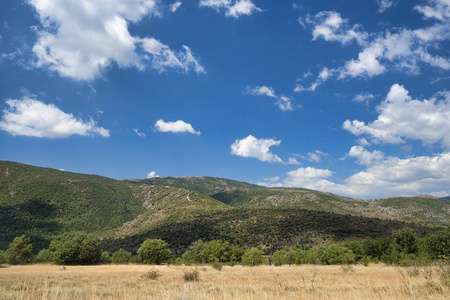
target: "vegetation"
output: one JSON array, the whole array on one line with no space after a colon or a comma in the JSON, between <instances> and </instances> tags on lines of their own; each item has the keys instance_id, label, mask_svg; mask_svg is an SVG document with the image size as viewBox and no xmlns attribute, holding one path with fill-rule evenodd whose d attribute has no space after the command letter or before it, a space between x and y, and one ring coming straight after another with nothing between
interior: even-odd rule
<instances>
[{"instance_id":1,"label":"vegetation","mask_svg":"<svg viewBox=\"0 0 450 300\"><path fill-rule=\"evenodd\" d=\"M32 249L32 245L30 242L30 238L25 236L26 235L22 235L22 236L14 238L13 242L10 245L7 251L6 252L6 257L8 258L8 262L13 265L18 264L25 264L29 262Z\"/></svg>"},{"instance_id":2,"label":"vegetation","mask_svg":"<svg viewBox=\"0 0 450 300\"><path fill-rule=\"evenodd\" d=\"M162 264L168 262L171 257L172 251L168 248L168 244L164 241L159 239L149 239L144 241L141 246L137 252L141 261L146 264L158 264L156 265Z\"/></svg>"},{"instance_id":3,"label":"vegetation","mask_svg":"<svg viewBox=\"0 0 450 300\"><path fill-rule=\"evenodd\" d=\"M172 252L171 260L178 257L187 263L240 262L245 249L259 248L267 255L283 250L274 257L278 264L282 261L294 263L294 255L300 249L310 256L302 260L325 262L325 253L336 251L349 261L357 261L384 260L391 263L411 260L423 253L434 259L445 259L449 257L448 232L430 236L426 242L422 238L438 231L436 226L400 223L392 218L417 222L427 222L448 225L450 204L448 200L426 197L377 199L365 201L303 189L267 188L230 180L210 177L180 178L159 178L144 180L119 181L99 176L79 174L9 162L0 161L0 250L6 251L8 262L13 249L8 250L14 239L24 234L32 252L25 258L15 263L24 263L34 256L34 261L73 264L80 262L84 264L119 262L138 262L142 258L136 254L144 241L148 239L160 239L165 241ZM74 254L75 243L69 241L82 233L90 235L89 240L94 244L93 257L87 259L87 254ZM328 245L340 243L340 248L327 249ZM59 239L61 234L66 234L67 243ZM71 253L63 258L64 248ZM400 231L408 226L410 231ZM391 237L393 230L398 234ZM113 257L122 248L122 252ZM192 244L201 240L197 245Z\"/></svg>"},{"instance_id":4,"label":"vegetation","mask_svg":"<svg viewBox=\"0 0 450 300\"><path fill-rule=\"evenodd\" d=\"M118 251L113 254L111 258L111 262L115 264L125 264L129 262L132 256L131 252L129 252L123 249L119 249Z\"/></svg>"},{"instance_id":5,"label":"vegetation","mask_svg":"<svg viewBox=\"0 0 450 300\"><path fill-rule=\"evenodd\" d=\"M138 265L88 266L69 266L65 272L59 272L55 266L45 265L12 266L7 268L0 268L0 298L7 299L74 299L85 300L114 299L150 299L154 300L171 299L278 299L282 300L343 299L393 299L397 300L416 299L447 299L450 292L450 287L446 285L445 276L441 277L442 272L440 266L397 267L371 263L368 267L357 265L347 268L340 266L320 266L316 265L288 266L225 267L219 273L208 266L194 269L184 266L146 266ZM184 274L197 270L199 281L185 281ZM153 270L157 275L157 281L145 276Z\"/></svg>"},{"instance_id":6,"label":"vegetation","mask_svg":"<svg viewBox=\"0 0 450 300\"><path fill-rule=\"evenodd\" d=\"M254 266L261 265L263 262L264 261L263 256L263 251L257 248L253 247L245 252L242 257L242 264L245 265Z\"/></svg>"},{"instance_id":7,"label":"vegetation","mask_svg":"<svg viewBox=\"0 0 450 300\"><path fill-rule=\"evenodd\" d=\"M92 234L88 234L81 232L68 232L53 238L50 244L49 249L52 253L51 257L55 263L65 265L91 265L100 263L102 258L102 252L99 239Z\"/></svg>"}]
</instances>

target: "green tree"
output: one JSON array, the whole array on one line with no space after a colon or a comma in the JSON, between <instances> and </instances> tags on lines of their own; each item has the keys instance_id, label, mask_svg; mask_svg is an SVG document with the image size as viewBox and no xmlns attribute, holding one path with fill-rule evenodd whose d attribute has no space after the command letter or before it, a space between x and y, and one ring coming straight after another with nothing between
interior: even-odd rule
<instances>
[{"instance_id":1,"label":"green tree","mask_svg":"<svg viewBox=\"0 0 450 300\"><path fill-rule=\"evenodd\" d=\"M81 232L68 232L53 238L48 249L53 252L54 261L59 264L70 265L89 265L101 263L102 252L100 246L100 240L92 234L88 234Z\"/></svg>"},{"instance_id":2,"label":"green tree","mask_svg":"<svg viewBox=\"0 0 450 300\"><path fill-rule=\"evenodd\" d=\"M397 247L400 252L407 254L414 254L418 252L418 248L417 239L416 235L413 229L406 227L402 229L397 231L393 231L392 236Z\"/></svg>"},{"instance_id":3,"label":"green tree","mask_svg":"<svg viewBox=\"0 0 450 300\"><path fill-rule=\"evenodd\" d=\"M432 234L428 235L425 239L424 247L428 255L433 259L437 259L450 260L450 228L441 231L436 234Z\"/></svg>"},{"instance_id":4,"label":"green tree","mask_svg":"<svg viewBox=\"0 0 450 300\"><path fill-rule=\"evenodd\" d=\"M287 262L287 258L286 251L284 250L278 250L274 252L271 259L272 259L273 264L276 266L281 266Z\"/></svg>"},{"instance_id":5,"label":"green tree","mask_svg":"<svg viewBox=\"0 0 450 300\"><path fill-rule=\"evenodd\" d=\"M320 259L323 263L328 265L335 264L347 264L355 262L355 256L351 250L345 247L338 244L334 244L329 246L323 246L319 247Z\"/></svg>"},{"instance_id":6,"label":"green tree","mask_svg":"<svg viewBox=\"0 0 450 300\"><path fill-rule=\"evenodd\" d=\"M18 237L17 236L9 246L8 250L6 252L7 257L10 264L25 264L29 262L30 255L32 250L32 245L30 242L30 238L23 234L22 236Z\"/></svg>"},{"instance_id":7,"label":"green tree","mask_svg":"<svg viewBox=\"0 0 450 300\"><path fill-rule=\"evenodd\" d=\"M203 261L208 263L215 262L227 262L231 261L231 257L233 253L233 247L229 242L220 240L212 240L205 245L203 250L201 254Z\"/></svg>"},{"instance_id":8,"label":"green tree","mask_svg":"<svg viewBox=\"0 0 450 300\"><path fill-rule=\"evenodd\" d=\"M138 250L138 254L142 262L148 264L161 264L167 262L171 258L172 252L168 247L168 244L164 241L160 239L148 239L143 242L141 246Z\"/></svg>"},{"instance_id":9,"label":"green tree","mask_svg":"<svg viewBox=\"0 0 450 300\"><path fill-rule=\"evenodd\" d=\"M0 250L0 265L7 262L7 256L5 252L6 251Z\"/></svg>"},{"instance_id":10,"label":"green tree","mask_svg":"<svg viewBox=\"0 0 450 300\"><path fill-rule=\"evenodd\" d=\"M35 258L34 260L38 263L46 263L53 262L53 255L54 253L48 249L42 249Z\"/></svg>"},{"instance_id":11,"label":"green tree","mask_svg":"<svg viewBox=\"0 0 450 300\"><path fill-rule=\"evenodd\" d=\"M124 264L128 263L131 258L132 254L129 252L123 249L120 249L113 254L111 258L112 263L117 264Z\"/></svg>"},{"instance_id":12,"label":"green tree","mask_svg":"<svg viewBox=\"0 0 450 300\"><path fill-rule=\"evenodd\" d=\"M262 264L264 260L263 253L263 251L257 248L253 247L245 252L242 257L242 264L247 265L254 266Z\"/></svg>"},{"instance_id":13,"label":"green tree","mask_svg":"<svg viewBox=\"0 0 450 300\"><path fill-rule=\"evenodd\" d=\"M101 263L104 264L111 264L111 256L109 252L107 251L102 251L101 256Z\"/></svg>"}]
</instances>

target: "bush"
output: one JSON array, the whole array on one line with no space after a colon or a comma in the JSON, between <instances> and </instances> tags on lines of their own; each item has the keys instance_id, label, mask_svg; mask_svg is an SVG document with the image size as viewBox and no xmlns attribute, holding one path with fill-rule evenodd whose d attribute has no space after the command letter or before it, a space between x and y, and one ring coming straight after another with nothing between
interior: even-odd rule
<instances>
[{"instance_id":1,"label":"bush","mask_svg":"<svg viewBox=\"0 0 450 300\"><path fill-rule=\"evenodd\" d=\"M8 260L10 264L25 264L29 262L30 255L32 250L32 245L30 242L30 238L25 236L25 234L23 235L15 238L11 244L9 246L8 250L6 251L6 255Z\"/></svg>"},{"instance_id":2,"label":"bush","mask_svg":"<svg viewBox=\"0 0 450 300\"><path fill-rule=\"evenodd\" d=\"M38 263L48 263L53 262L53 255L54 253L48 249L42 249L35 258L35 261Z\"/></svg>"},{"instance_id":3,"label":"bush","mask_svg":"<svg viewBox=\"0 0 450 300\"><path fill-rule=\"evenodd\" d=\"M189 282L194 281L198 281L199 279L199 272L196 270L192 271L189 271L184 273L183 277L185 281Z\"/></svg>"},{"instance_id":4,"label":"bush","mask_svg":"<svg viewBox=\"0 0 450 300\"><path fill-rule=\"evenodd\" d=\"M213 262L211 265L213 268L219 271L221 271L223 266L222 263L218 262Z\"/></svg>"},{"instance_id":5,"label":"bush","mask_svg":"<svg viewBox=\"0 0 450 300\"><path fill-rule=\"evenodd\" d=\"M160 277L160 273L157 270L153 269L148 272L142 275L142 277L147 279L156 280Z\"/></svg>"},{"instance_id":6,"label":"bush","mask_svg":"<svg viewBox=\"0 0 450 300\"><path fill-rule=\"evenodd\" d=\"M104 264L111 264L111 256L109 252L107 251L103 251L101 255L101 263Z\"/></svg>"},{"instance_id":7,"label":"bush","mask_svg":"<svg viewBox=\"0 0 450 300\"><path fill-rule=\"evenodd\" d=\"M338 244L333 245L320 247L319 250L320 255L319 257L322 263L327 265L336 264L349 264L355 262L355 256L352 251L345 247Z\"/></svg>"},{"instance_id":8,"label":"bush","mask_svg":"<svg viewBox=\"0 0 450 300\"><path fill-rule=\"evenodd\" d=\"M7 258L6 253L2 250L0 250L0 265L5 263L7 262Z\"/></svg>"},{"instance_id":9,"label":"bush","mask_svg":"<svg viewBox=\"0 0 450 300\"><path fill-rule=\"evenodd\" d=\"M132 256L133 255L129 252L123 249L120 249L114 253L111 258L111 262L115 264L125 264L129 262Z\"/></svg>"},{"instance_id":10,"label":"bush","mask_svg":"<svg viewBox=\"0 0 450 300\"><path fill-rule=\"evenodd\" d=\"M277 266L281 266L287 262L287 258L286 253L284 250L278 250L274 252L271 259L274 265Z\"/></svg>"},{"instance_id":11,"label":"bush","mask_svg":"<svg viewBox=\"0 0 450 300\"><path fill-rule=\"evenodd\" d=\"M242 257L242 264L247 265L254 266L262 264L264 259L263 258L263 251L259 249L254 247L249 250L246 251Z\"/></svg>"},{"instance_id":12,"label":"bush","mask_svg":"<svg viewBox=\"0 0 450 300\"><path fill-rule=\"evenodd\" d=\"M168 248L168 244L164 241L160 239L149 239L144 241L138 251L138 254L142 262L148 264L160 264L168 262L171 257L172 251Z\"/></svg>"},{"instance_id":13,"label":"bush","mask_svg":"<svg viewBox=\"0 0 450 300\"><path fill-rule=\"evenodd\" d=\"M92 234L88 234L81 232L67 232L54 238L50 243L49 250L53 252L53 258L56 263L66 265L89 265L101 263L102 253L100 246L100 240Z\"/></svg>"}]
</instances>

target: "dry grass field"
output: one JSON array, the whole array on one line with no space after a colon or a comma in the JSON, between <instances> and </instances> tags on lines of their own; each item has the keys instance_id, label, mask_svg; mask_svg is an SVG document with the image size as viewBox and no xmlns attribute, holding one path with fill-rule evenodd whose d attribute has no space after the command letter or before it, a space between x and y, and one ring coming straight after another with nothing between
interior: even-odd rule
<instances>
[{"instance_id":1,"label":"dry grass field","mask_svg":"<svg viewBox=\"0 0 450 300\"><path fill-rule=\"evenodd\" d=\"M446 285L441 284L438 267L400 268L385 266L381 264L374 264L366 267L360 265L352 266L321 266L309 265L276 267L272 266L245 267L241 266L225 266L219 271L209 266L188 267L184 266L113 265L93 266L67 266L66 270L61 270L61 266L49 265L9 266L0 268L0 299L169 299L343 299L450 299L450 288ZM190 271L198 271L198 281L186 281L183 276ZM158 275L156 279L150 277L151 273Z\"/></svg>"}]
</instances>

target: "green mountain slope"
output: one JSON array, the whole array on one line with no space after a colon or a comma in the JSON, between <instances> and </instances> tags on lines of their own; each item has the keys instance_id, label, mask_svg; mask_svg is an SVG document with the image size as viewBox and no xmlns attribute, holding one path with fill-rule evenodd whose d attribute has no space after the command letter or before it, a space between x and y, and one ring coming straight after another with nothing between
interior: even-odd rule
<instances>
[{"instance_id":1,"label":"green mountain slope","mask_svg":"<svg viewBox=\"0 0 450 300\"><path fill-rule=\"evenodd\" d=\"M349 214L357 216L362 216L411 222L426 223L441 225L450 225L450 202L442 199L430 197L408 197L387 198L371 200L362 200L335 195L333 194L304 189L288 188L270 188L256 189L238 188L232 190L210 196L220 201L235 207L242 208L299 208L311 210L325 211L343 214Z\"/></svg>"},{"instance_id":2,"label":"green mountain slope","mask_svg":"<svg viewBox=\"0 0 450 300\"><path fill-rule=\"evenodd\" d=\"M238 181L220 178L212 177L158 177L156 178L145 179L135 180L128 180L131 182L139 184L160 185L172 186L182 188L193 190L205 195L211 195L231 190L238 188L246 188L251 189L255 188L259 189L263 188L260 186Z\"/></svg>"},{"instance_id":3,"label":"green mountain slope","mask_svg":"<svg viewBox=\"0 0 450 300\"><path fill-rule=\"evenodd\" d=\"M26 234L31 237L36 249L47 245L52 236L61 232L79 230L87 232L93 232L100 236L119 235L124 235L182 220L187 220L204 213L210 213L230 209L230 207L212 198L193 192L178 188L140 185L93 175L88 175L66 172L53 169L30 166L12 162L0 161L0 249L6 249L14 237Z\"/></svg>"},{"instance_id":4,"label":"green mountain slope","mask_svg":"<svg viewBox=\"0 0 450 300\"><path fill-rule=\"evenodd\" d=\"M359 239L391 236L393 230L398 230L405 227L412 227L420 237L435 231L431 228L413 224L409 224L396 221L337 214L326 212L296 209L238 209L198 217L190 221L174 223L148 231L144 233L120 239L105 239L102 246L112 253L122 248L135 253L144 240L150 238L160 238L168 242L171 249L178 255L184 252L191 243L199 239L206 241L217 239L226 240L234 244L249 248L255 246L268 250L279 249L285 246L300 244L318 245L335 243L339 241Z\"/></svg>"}]
</instances>

